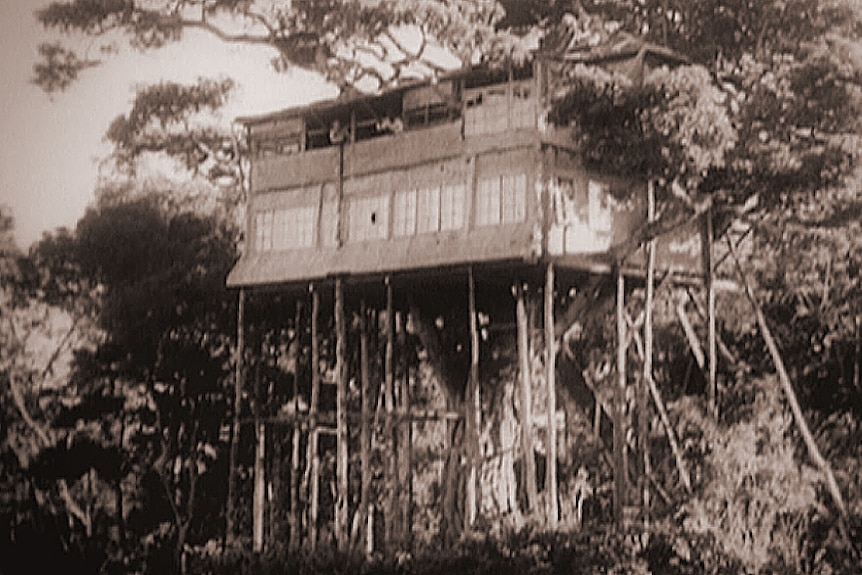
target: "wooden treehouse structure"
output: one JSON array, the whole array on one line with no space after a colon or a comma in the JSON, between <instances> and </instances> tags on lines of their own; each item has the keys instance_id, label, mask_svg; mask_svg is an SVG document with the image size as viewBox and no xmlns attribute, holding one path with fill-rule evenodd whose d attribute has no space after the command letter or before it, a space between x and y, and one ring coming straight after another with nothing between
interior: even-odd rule
<instances>
[{"instance_id":1,"label":"wooden treehouse structure","mask_svg":"<svg viewBox=\"0 0 862 575\"><path fill-rule=\"evenodd\" d=\"M253 476L243 483L231 469L231 495L247 489L253 501L250 521L242 509L228 510L229 532L251 524L255 550L278 540L309 548L329 542L371 550L411 549L420 501L440 508L430 529L445 542L491 515L515 516L514 521L538 521L551 528L579 520L572 487L561 497L558 465L571 465L565 439L573 405L594 421L597 432L610 421L614 476L614 517L623 525L649 518L649 454L645 413L652 401L662 407L652 375L652 301L656 290L685 276L691 284L703 281L702 231L695 226L620 254L619 250L653 215L650 185L584 169L570 129L545 125L555 75L569 65L594 65L642 75L644 66L678 64L678 58L662 49L631 43L596 51L540 53L528 67L461 71L427 82L408 83L375 95L355 95L241 120L251 153L244 253L227 280L239 293L236 421L232 444L233 464L241 448L254 453ZM568 352L600 290L611 299L616 334L613 395L604 397L578 373ZM714 296L705 298L711 345L701 355L715 385ZM435 462L428 446L416 443L436 428L441 448ZM415 478L420 465L437 473L431 482ZM254 438L242 444L238 430L244 424ZM489 440L489 419L501 420ZM430 380L437 382L435 398L426 389Z\"/></svg>"}]
</instances>

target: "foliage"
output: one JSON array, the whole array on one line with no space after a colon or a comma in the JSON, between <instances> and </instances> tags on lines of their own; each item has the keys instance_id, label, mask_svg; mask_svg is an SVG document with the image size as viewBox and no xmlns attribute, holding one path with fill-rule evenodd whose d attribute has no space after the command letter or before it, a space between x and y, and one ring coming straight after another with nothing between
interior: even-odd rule
<instances>
[{"instance_id":1,"label":"foliage","mask_svg":"<svg viewBox=\"0 0 862 575\"><path fill-rule=\"evenodd\" d=\"M213 117L225 103L234 86L232 81L227 79L219 81L201 78L195 84L187 85L170 82L165 82L139 88L130 112L117 117L108 128L106 137L114 146L111 159L134 174L135 163L146 153L161 153L180 160L187 169L195 173L203 169L211 179L227 176L237 179L235 151L230 133L223 128L219 128Z\"/></svg>"},{"instance_id":2,"label":"foliage","mask_svg":"<svg viewBox=\"0 0 862 575\"><path fill-rule=\"evenodd\" d=\"M399 558L366 560L361 553L320 550L314 553L303 551L294 554L279 552L250 553L246 548L231 548L223 553L217 552L213 544L196 549L190 564L190 571L218 575L256 573L336 574L393 575L431 575L441 573L476 575L491 573L512 574L530 573L537 575L567 574L574 575L597 575L601 573L628 574L635 575L649 572L647 560L637 555L637 551L628 538L600 529L578 533L556 534L525 529L510 532L499 538L477 535L462 538L449 553L444 554L431 550L415 556L405 555Z\"/></svg>"},{"instance_id":3,"label":"foliage","mask_svg":"<svg viewBox=\"0 0 862 575\"><path fill-rule=\"evenodd\" d=\"M375 89L413 74L433 74L444 70L433 58L425 58L425 47L430 43L440 44L466 62L496 35L495 26L504 13L494 0L399 0L392 2L369 2L361 0L293 1L254 0L250 1L222 0L204 3L193 0L184 0L168 4L152 1L114 0L70 0L53 2L37 13L38 20L46 29L58 31L69 40L77 36L108 41L119 36L125 36L135 49L156 49L180 40L186 30L203 30L226 42L267 45L274 48L276 69L295 65L317 70L329 76L340 85L359 85L368 78ZM37 66L34 82L49 92L67 87L84 67L75 64L82 61L73 49L61 44L43 50L43 60ZM419 32L423 38L418 50L400 40L396 29L404 26Z\"/></svg>"},{"instance_id":4,"label":"foliage","mask_svg":"<svg viewBox=\"0 0 862 575\"><path fill-rule=\"evenodd\" d=\"M696 472L700 484L696 496L683 506L683 532L694 538L688 543L679 542L678 552L687 560L702 564L708 572L720 571L728 560L749 572L758 573L766 569L792 572L801 570L810 558L804 555L809 523L820 510L817 498L818 475L815 470L797 462L792 432L792 418L782 402L779 388L773 380L765 379L751 382L752 403L739 406L739 412L731 415L733 423L725 425L716 422L689 401L677 405L684 446L698 464Z\"/></svg>"}]
</instances>

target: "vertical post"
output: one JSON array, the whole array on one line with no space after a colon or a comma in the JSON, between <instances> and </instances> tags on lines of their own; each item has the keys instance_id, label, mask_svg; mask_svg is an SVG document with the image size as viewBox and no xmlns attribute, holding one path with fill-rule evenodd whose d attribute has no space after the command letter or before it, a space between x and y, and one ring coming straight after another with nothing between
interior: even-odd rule
<instances>
[{"instance_id":1,"label":"vertical post","mask_svg":"<svg viewBox=\"0 0 862 575\"><path fill-rule=\"evenodd\" d=\"M369 544L365 552L369 555L373 552L372 541L367 519L371 515L370 500L371 471L370 464L370 427L371 408L370 374L367 325L368 312L364 298L360 304L360 319L359 323L360 335L361 418L360 437L360 459L361 473L360 496L359 517L366 540Z\"/></svg>"},{"instance_id":2,"label":"vertical post","mask_svg":"<svg viewBox=\"0 0 862 575\"><path fill-rule=\"evenodd\" d=\"M395 504L398 493L396 485L397 479L396 445L394 423L394 309L393 292L390 278L386 276L385 280L386 290L386 337L384 355L384 395L386 415L385 422L385 437L391 440L392 451L387 462L388 495L386 499L386 515L384 527L384 539L387 549L392 545L395 531L394 527L396 522L395 511Z\"/></svg>"},{"instance_id":3,"label":"vertical post","mask_svg":"<svg viewBox=\"0 0 862 575\"><path fill-rule=\"evenodd\" d=\"M238 295L237 322L237 338L235 362L235 371L233 417L231 432L231 439L229 455L228 488L226 514L226 540L232 540L236 534L235 500L237 496L237 483L236 472L238 460L240 427L241 423L240 419L242 402L242 395L244 368L243 362L244 356L244 326L245 304L246 295L245 290L241 288Z\"/></svg>"},{"instance_id":4,"label":"vertical post","mask_svg":"<svg viewBox=\"0 0 862 575\"><path fill-rule=\"evenodd\" d=\"M711 207L704 215L705 220L705 229L703 250L706 279L707 296L708 350L708 380L707 390L709 411L715 418L717 414L717 360L716 315L716 296L714 282L713 255L714 231Z\"/></svg>"},{"instance_id":5,"label":"vertical post","mask_svg":"<svg viewBox=\"0 0 862 575\"><path fill-rule=\"evenodd\" d=\"M617 278L616 309L617 344L617 375L618 379L614 395L614 414L613 443L614 469L614 486L613 509L615 521L618 527L622 526L623 510L627 488L627 483L625 459L625 392L627 376L626 371L626 337L627 333L625 318L625 280L620 264L616 269Z\"/></svg>"},{"instance_id":6,"label":"vertical post","mask_svg":"<svg viewBox=\"0 0 862 575\"><path fill-rule=\"evenodd\" d=\"M556 529L558 516L557 452L556 387L556 358L554 324L554 300L555 272L553 263L548 263L547 267L544 306L545 317L544 321L546 354L547 409L547 436L548 440L546 474L546 481L548 500L548 526L552 529Z\"/></svg>"},{"instance_id":7,"label":"vertical post","mask_svg":"<svg viewBox=\"0 0 862 575\"><path fill-rule=\"evenodd\" d=\"M294 326L295 340L293 346L296 350L295 364L292 389L294 404L294 415L292 441L290 499L290 532L289 545L290 549L297 549L299 545L300 518L299 511L299 472L300 456L301 426L299 408L299 358L302 348L301 344L302 338L301 324L302 320L302 306L301 301L297 299Z\"/></svg>"},{"instance_id":8,"label":"vertical post","mask_svg":"<svg viewBox=\"0 0 862 575\"><path fill-rule=\"evenodd\" d=\"M401 378L399 382L399 395L400 403L398 411L400 426L399 452L398 461L400 466L398 476L401 483L400 496L400 521L401 531L400 538L406 550L412 550L412 490L413 484L412 471L412 418L410 412L410 370L406 354L402 353L399 359ZM406 336L405 319L402 314L397 331L399 335L400 348L404 351L406 344Z\"/></svg>"},{"instance_id":9,"label":"vertical post","mask_svg":"<svg viewBox=\"0 0 862 575\"><path fill-rule=\"evenodd\" d=\"M319 487L320 464L319 449L319 436L317 424L320 390L320 365L319 318L319 293L313 284L310 288L312 301L311 318L311 383L312 387L309 416L309 444L306 457L308 462L310 473L309 514L308 523L310 548L313 552L316 548L318 535Z\"/></svg>"},{"instance_id":10,"label":"vertical post","mask_svg":"<svg viewBox=\"0 0 862 575\"><path fill-rule=\"evenodd\" d=\"M346 234L345 225L344 185L344 158L345 142L344 133L336 134L338 142L339 149L337 179L337 210L336 237L337 247L341 248L344 244Z\"/></svg>"},{"instance_id":11,"label":"vertical post","mask_svg":"<svg viewBox=\"0 0 862 575\"><path fill-rule=\"evenodd\" d=\"M335 516L335 537L339 550L345 550L348 538L348 442L347 403L346 327L342 278L338 277L335 281L335 320L336 342L336 398L337 488Z\"/></svg>"},{"instance_id":12,"label":"vertical post","mask_svg":"<svg viewBox=\"0 0 862 575\"><path fill-rule=\"evenodd\" d=\"M265 423L259 418L259 406L255 415L256 445L254 465L253 514L253 550L260 553L263 549L264 543L264 525L266 490L266 481L264 464L265 460L266 430Z\"/></svg>"},{"instance_id":13,"label":"vertical post","mask_svg":"<svg viewBox=\"0 0 862 575\"><path fill-rule=\"evenodd\" d=\"M479 343L478 322L475 297L475 285L473 269L471 265L468 269L468 302L471 343L470 381L468 387L468 395L466 403L466 416L470 423L467 429L471 431L466 438L469 443L469 472L466 499L467 507L465 515L466 528L471 528L476 520L478 500L477 491L479 448L479 437L481 421L481 399L479 393Z\"/></svg>"},{"instance_id":14,"label":"vertical post","mask_svg":"<svg viewBox=\"0 0 862 575\"><path fill-rule=\"evenodd\" d=\"M532 394L531 385L531 370L529 341L530 331L523 284L518 280L515 287L516 304L517 343L519 359L520 387L520 420L522 464L522 474L527 496L527 510L530 514L535 512L538 498L537 490L535 462L533 451L532 416L531 398Z\"/></svg>"},{"instance_id":15,"label":"vertical post","mask_svg":"<svg viewBox=\"0 0 862 575\"><path fill-rule=\"evenodd\" d=\"M639 434L643 467L642 486L642 497L644 532L649 534L650 510L650 501L649 478L651 474L651 469L649 427L649 403L650 399L649 382L652 378L653 356L653 304L655 297L655 282L656 240L652 239L647 245L647 259L645 304L644 317L644 356L638 410ZM654 183L651 179L648 183L648 221L652 222L655 218L655 196Z\"/></svg>"}]
</instances>

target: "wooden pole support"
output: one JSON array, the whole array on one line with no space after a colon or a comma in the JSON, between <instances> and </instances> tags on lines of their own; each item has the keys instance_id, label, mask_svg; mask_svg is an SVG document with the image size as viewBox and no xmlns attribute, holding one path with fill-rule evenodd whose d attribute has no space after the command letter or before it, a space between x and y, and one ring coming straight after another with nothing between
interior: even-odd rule
<instances>
[{"instance_id":1,"label":"wooden pole support","mask_svg":"<svg viewBox=\"0 0 862 575\"><path fill-rule=\"evenodd\" d=\"M318 537L319 492L320 475L319 434L317 419L319 408L320 386L320 362L319 309L320 305L319 294L315 286L311 286L312 307L311 312L311 396L309 416L309 444L306 457L309 465L309 515L308 519L309 539L309 547L313 552L316 548Z\"/></svg>"},{"instance_id":2,"label":"wooden pole support","mask_svg":"<svg viewBox=\"0 0 862 575\"><path fill-rule=\"evenodd\" d=\"M620 267L616 269L617 281L616 308L617 348L616 368L617 374L617 384L614 389L614 417L613 440L614 471L613 512L615 521L618 527L622 525L623 511L627 489L627 483L625 459L625 411L627 374L626 369L626 348L627 328L625 316L625 279Z\"/></svg>"},{"instance_id":3,"label":"wooden pole support","mask_svg":"<svg viewBox=\"0 0 862 575\"><path fill-rule=\"evenodd\" d=\"M337 545L340 550L346 550L349 536L348 525L348 491L349 487L348 458L347 383L346 341L347 333L344 304L344 289L341 277L335 279L334 310L336 338L335 358L336 362L336 431L337 462L336 466L337 476L336 502L334 531Z\"/></svg>"},{"instance_id":4,"label":"wooden pole support","mask_svg":"<svg viewBox=\"0 0 862 575\"><path fill-rule=\"evenodd\" d=\"M300 459L301 425L298 418L299 412L299 369L294 367L292 391L293 394L294 413L297 418L293 423L292 438L290 495L290 525L289 548L294 550L298 548L300 540L299 535L300 527L299 504L299 471ZM296 350L295 366L299 366L299 355L301 351L301 339L302 307L301 302L297 299L294 326L295 341L293 346Z\"/></svg>"},{"instance_id":5,"label":"wooden pole support","mask_svg":"<svg viewBox=\"0 0 862 575\"><path fill-rule=\"evenodd\" d=\"M236 515L237 481L236 472L238 464L239 440L240 433L244 367L244 347L245 343L244 324L246 292L241 288L238 295L237 320L237 339L235 355L235 369L233 417L231 432L231 439L229 455L228 488L226 511L226 540L232 540L236 535Z\"/></svg>"},{"instance_id":6,"label":"wooden pole support","mask_svg":"<svg viewBox=\"0 0 862 575\"><path fill-rule=\"evenodd\" d=\"M526 491L527 499L527 514L536 512L538 496L537 492L535 459L533 453L531 368L529 338L530 337L528 315L526 309L524 289L519 279L515 284L516 307L517 339L519 362L520 386L520 428L521 432L520 445L522 457L522 481Z\"/></svg>"},{"instance_id":7,"label":"wooden pole support","mask_svg":"<svg viewBox=\"0 0 862 575\"><path fill-rule=\"evenodd\" d=\"M360 319L359 323L360 335L360 367L361 389L360 457L361 475L359 514L366 541L370 542L366 547L366 552L369 556L373 551L373 539L369 536L368 523L367 519L369 514L371 478L370 457L370 428L371 408L370 371L367 318L368 312L365 300L362 298L360 305Z\"/></svg>"},{"instance_id":8,"label":"wooden pole support","mask_svg":"<svg viewBox=\"0 0 862 575\"><path fill-rule=\"evenodd\" d=\"M466 401L467 409L467 418L470 423L467 427L470 431L467 437L469 444L469 474L467 488L467 512L465 516L466 527L471 528L475 522L477 515L478 499L477 494L479 450L479 437L481 421L481 402L479 386L479 342L478 321L475 296L475 282L473 266L469 266L468 271L468 305L471 342L470 383L468 387L469 394Z\"/></svg>"},{"instance_id":9,"label":"wooden pole support","mask_svg":"<svg viewBox=\"0 0 862 575\"><path fill-rule=\"evenodd\" d=\"M642 504L642 518L645 533L649 535L650 521L650 499L649 478L651 474L650 442L649 381L652 377L653 367L653 309L655 293L656 240L652 239L647 244L645 300L644 317L644 346L643 369L638 396L638 416L639 428L638 433L640 440L643 474L641 478ZM654 183L650 179L647 190L648 208L647 216L650 222L654 222L656 208Z\"/></svg>"},{"instance_id":10,"label":"wooden pole support","mask_svg":"<svg viewBox=\"0 0 862 575\"><path fill-rule=\"evenodd\" d=\"M547 264L545 292L544 296L546 364L547 406L547 436L548 442L547 451L546 482L548 499L547 504L547 514L548 526L552 529L556 528L559 514L558 503L557 462L556 378L556 357L554 327L554 299L555 277L553 262Z\"/></svg>"},{"instance_id":11,"label":"wooden pole support","mask_svg":"<svg viewBox=\"0 0 862 575\"><path fill-rule=\"evenodd\" d=\"M395 531L396 518L397 478L397 445L394 422L395 417L394 390L394 306L393 290L390 279L387 275L385 279L386 293L386 337L384 355L384 398L386 415L385 420L385 436L391 443L391 452L386 464L386 475L389 488L386 500L386 510L384 528L384 540L387 550L391 548Z\"/></svg>"},{"instance_id":12,"label":"wooden pole support","mask_svg":"<svg viewBox=\"0 0 862 575\"><path fill-rule=\"evenodd\" d=\"M711 207L704 215L705 223L704 244L703 248L707 294L707 355L708 363L707 392L708 408L713 417L717 417L718 413L717 402L717 345L716 322L716 292L714 278L713 253L714 233L712 213Z\"/></svg>"}]
</instances>

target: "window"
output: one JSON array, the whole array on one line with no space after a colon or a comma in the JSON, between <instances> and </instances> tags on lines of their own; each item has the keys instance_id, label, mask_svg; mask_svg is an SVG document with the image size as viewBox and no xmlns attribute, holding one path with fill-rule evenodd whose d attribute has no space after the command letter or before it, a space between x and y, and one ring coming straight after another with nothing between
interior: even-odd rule
<instances>
[{"instance_id":1,"label":"window","mask_svg":"<svg viewBox=\"0 0 862 575\"><path fill-rule=\"evenodd\" d=\"M534 128L536 117L536 101L532 92L532 85L530 81L498 84L469 90L465 93L465 134L470 135L479 135L501 133L511 129Z\"/></svg>"},{"instance_id":2,"label":"window","mask_svg":"<svg viewBox=\"0 0 862 575\"><path fill-rule=\"evenodd\" d=\"M417 191L417 233L432 233L439 231L440 221L440 188L426 188Z\"/></svg>"},{"instance_id":3,"label":"window","mask_svg":"<svg viewBox=\"0 0 862 575\"><path fill-rule=\"evenodd\" d=\"M389 195L379 195L369 197L351 198L349 202L349 223L348 238L352 241L360 241L386 239L388 235L389 209Z\"/></svg>"},{"instance_id":4,"label":"window","mask_svg":"<svg viewBox=\"0 0 862 575\"><path fill-rule=\"evenodd\" d=\"M410 190L396 192L394 196L393 231L393 237L405 237L414 235L416 232L416 210L417 194L416 190Z\"/></svg>"},{"instance_id":5,"label":"window","mask_svg":"<svg viewBox=\"0 0 862 575\"><path fill-rule=\"evenodd\" d=\"M466 189L463 184L446 185L441 188L440 205L440 231L446 231L462 229L464 227L465 217Z\"/></svg>"},{"instance_id":6,"label":"window","mask_svg":"<svg viewBox=\"0 0 862 575\"><path fill-rule=\"evenodd\" d=\"M407 237L415 235L463 229L466 221L466 203L467 193L465 184L450 184L439 187L432 187L396 192L393 199L393 237Z\"/></svg>"},{"instance_id":7,"label":"window","mask_svg":"<svg viewBox=\"0 0 862 575\"><path fill-rule=\"evenodd\" d=\"M256 214L254 219L255 233L255 249L260 252L285 250L312 247L314 243L315 217L316 209L312 206L301 206L303 207L284 208L263 211Z\"/></svg>"},{"instance_id":8,"label":"window","mask_svg":"<svg viewBox=\"0 0 862 575\"><path fill-rule=\"evenodd\" d=\"M480 178L476 198L476 211L475 220L476 226L481 226L516 223L525 221L527 208L526 203L526 194L527 180L525 174L518 174L484 178Z\"/></svg>"},{"instance_id":9,"label":"window","mask_svg":"<svg viewBox=\"0 0 862 575\"><path fill-rule=\"evenodd\" d=\"M255 249L260 252L265 251L270 251L272 248L272 237L273 213L270 209L266 211L255 214Z\"/></svg>"},{"instance_id":10,"label":"window","mask_svg":"<svg viewBox=\"0 0 862 575\"><path fill-rule=\"evenodd\" d=\"M590 179L588 186L589 224L591 229L598 233L610 233L612 229L613 213L611 205L611 198L608 186Z\"/></svg>"}]
</instances>

